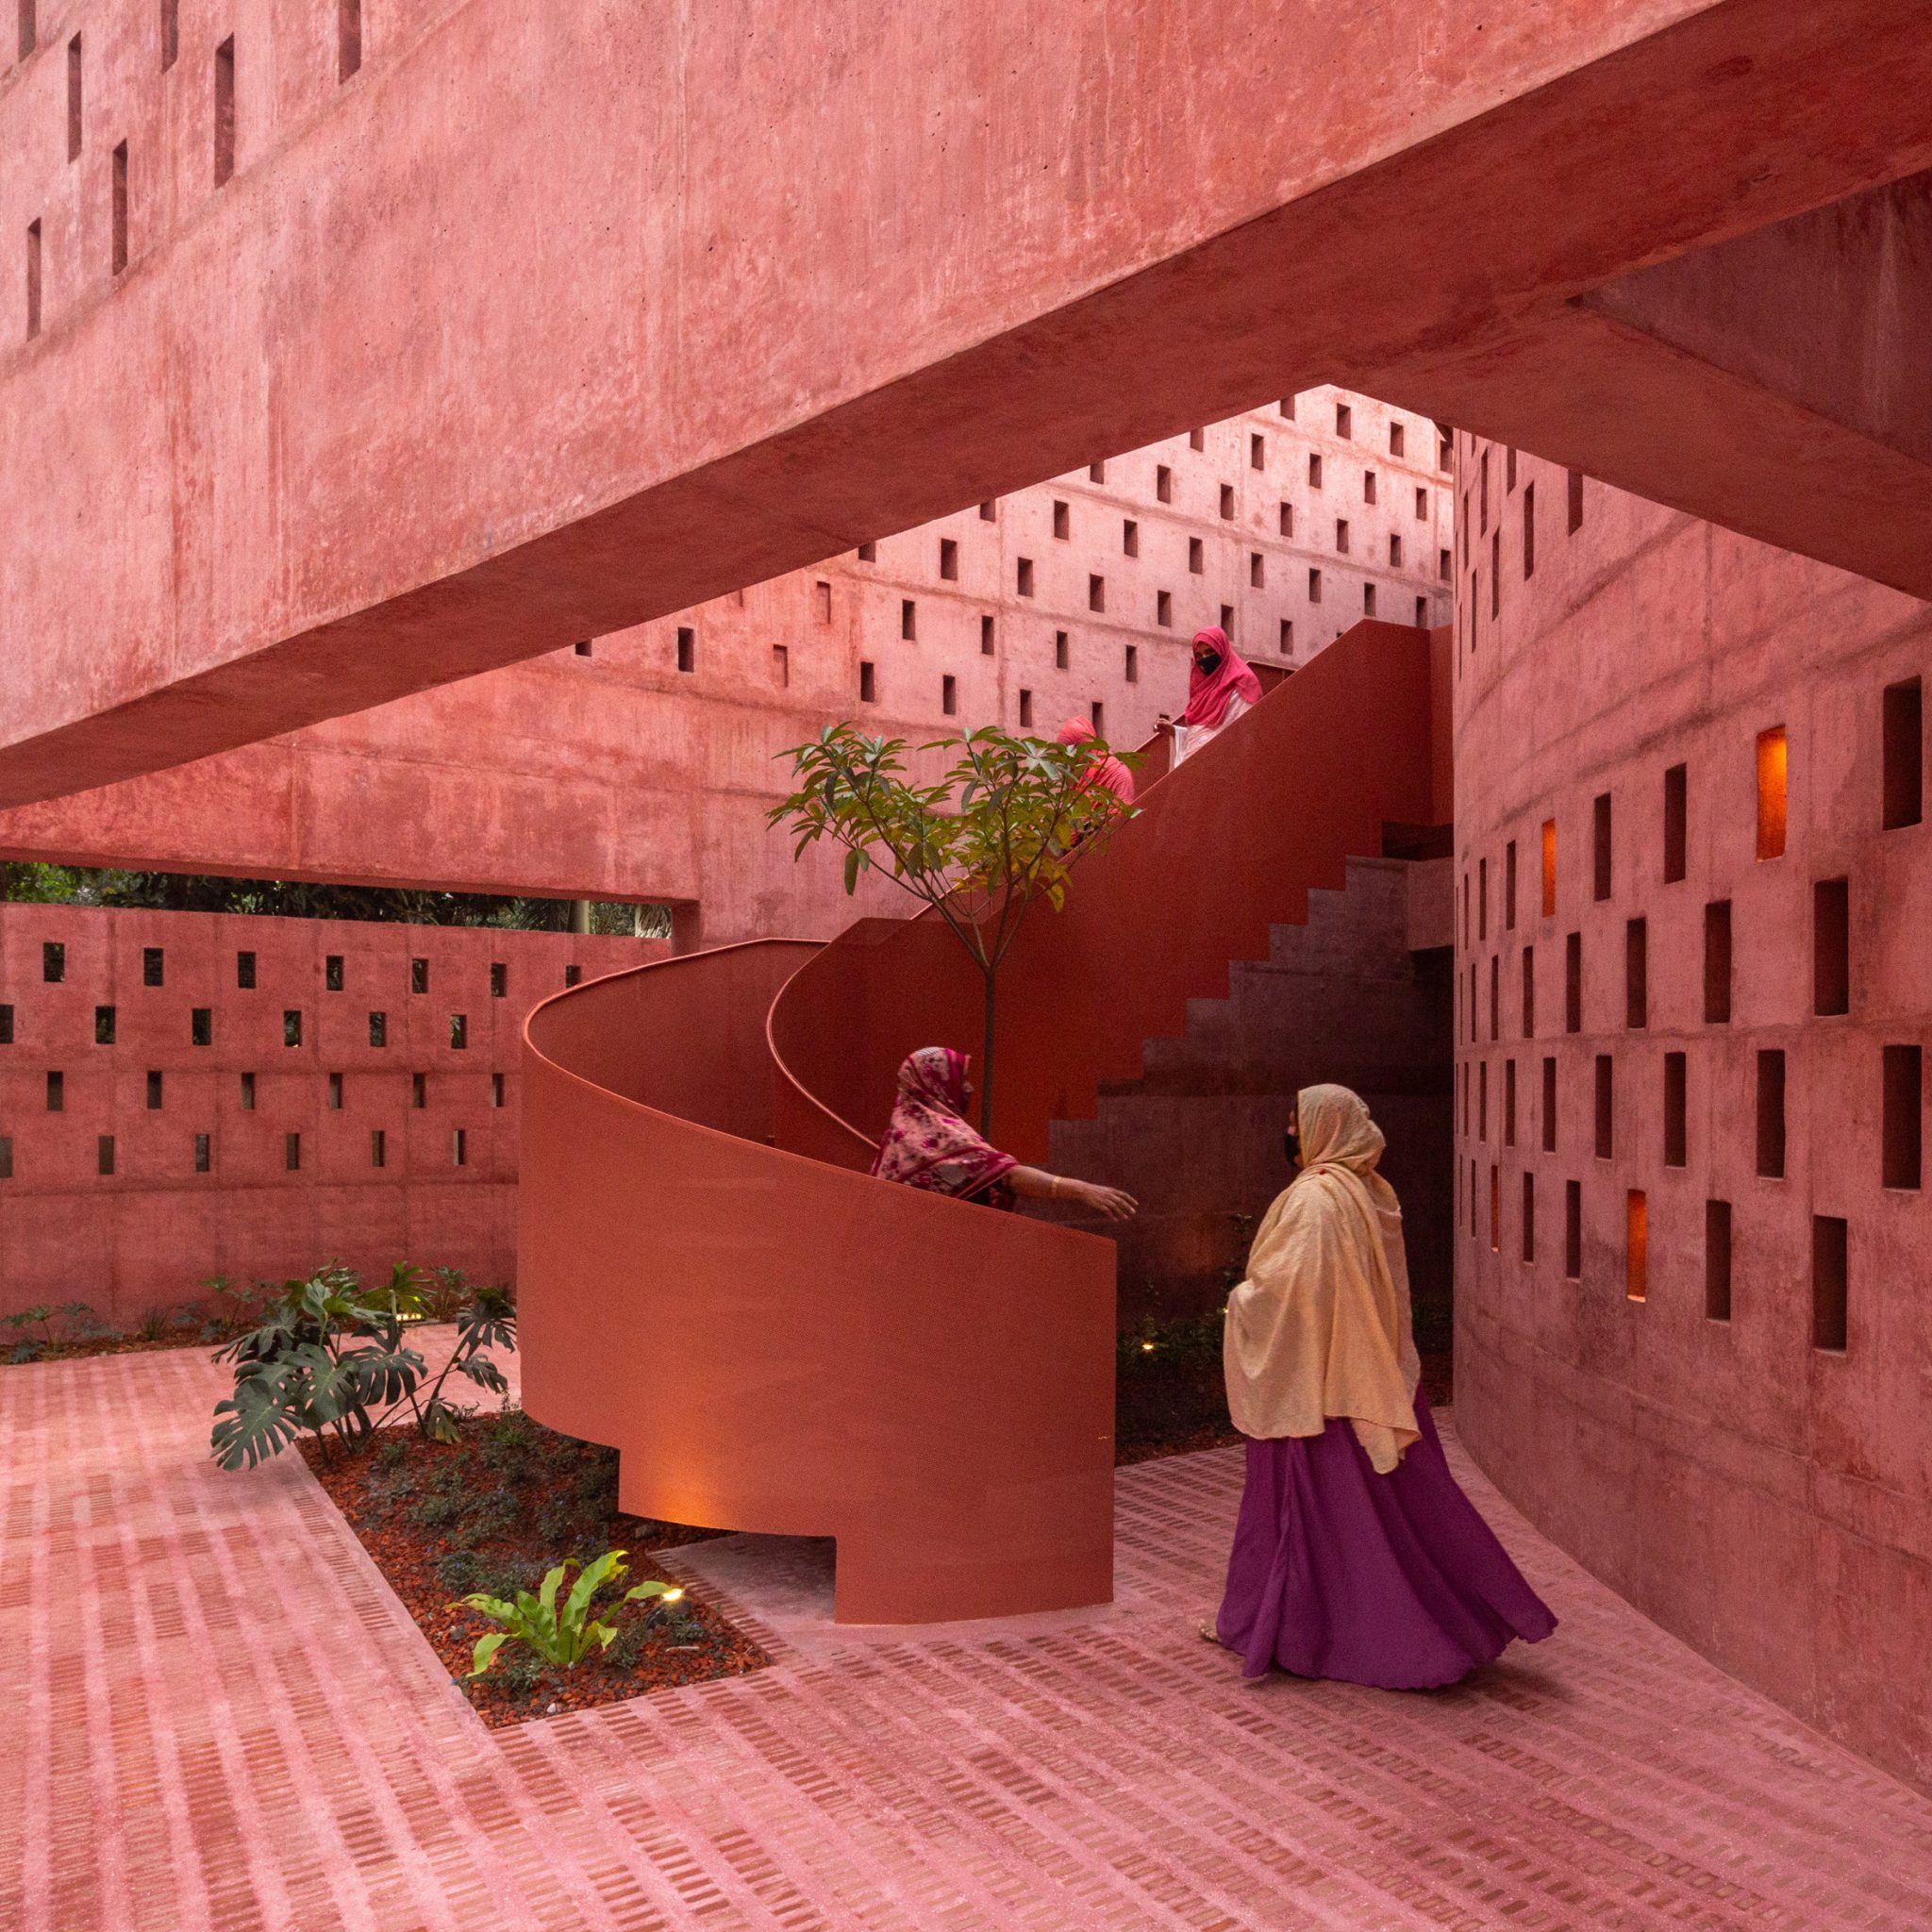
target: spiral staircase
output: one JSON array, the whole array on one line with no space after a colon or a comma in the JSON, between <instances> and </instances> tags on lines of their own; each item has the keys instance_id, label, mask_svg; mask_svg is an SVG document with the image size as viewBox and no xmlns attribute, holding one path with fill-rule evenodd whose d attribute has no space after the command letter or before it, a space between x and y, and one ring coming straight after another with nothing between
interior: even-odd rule
<instances>
[{"instance_id":1,"label":"spiral staircase","mask_svg":"<svg viewBox=\"0 0 1932 1932\"><path fill-rule=\"evenodd\" d=\"M1067 1608L1111 1597L1113 1245L1093 1234L875 1182L866 1174L905 1053L933 1041L977 1042L978 975L941 924L863 919L828 945L773 939L675 958L567 990L531 1013L525 1040L520 1274L524 1403L541 1423L620 1450L620 1507L643 1517L837 1540L836 1616L843 1623L921 1623ZM1367 622L1345 634L1178 771L1143 786L1141 812L1080 867L1063 913L1035 912L1002 974L998 1140L1023 1160L1044 1160L1052 1121L1091 1114L1100 1086L1139 1076L1144 1041L1183 1030L1189 998L1225 993L1230 961L1267 957L1271 927L1305 919L1309 891L1341 888L1349 858L1381 854L1389 826L1440 826L1450 820L1448 635Z\"/></svg>"}]
</instances>

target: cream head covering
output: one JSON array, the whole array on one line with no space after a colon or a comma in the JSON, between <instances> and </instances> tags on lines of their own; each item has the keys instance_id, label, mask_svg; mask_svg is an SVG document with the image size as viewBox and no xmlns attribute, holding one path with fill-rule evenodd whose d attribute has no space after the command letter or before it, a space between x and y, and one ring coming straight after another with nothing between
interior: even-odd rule
<instances>
[{"instance_id":1,"label":"cream head covering","mask_svg":"<svg viewBox=\"0 0 1932 1932\"><path fill-rule=\"evenodd\" d=\"M1391 1473L1419 1433L1413 1403L1421 1369L1414 1346L1401 1212L1393 1189L1375 1171L1386 1142L1358 1095L1337 1085L1305 1089L1298 1096L1303 1172L1273 1204L1254 1241L1246 1278L1229 1296L1224 1332L1224 1361L1230 1414L1241 1434L1259 1439L1320 1436L1331 1418L1347 1418L1376 1472Z\"/></svg>"}]
</instances>

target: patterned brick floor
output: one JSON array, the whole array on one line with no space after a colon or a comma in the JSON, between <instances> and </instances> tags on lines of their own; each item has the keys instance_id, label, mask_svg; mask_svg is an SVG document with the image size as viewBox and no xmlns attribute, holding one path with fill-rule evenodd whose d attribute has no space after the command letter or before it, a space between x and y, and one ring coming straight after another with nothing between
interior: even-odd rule
<instances>
[{"instance_id":1,"label":"patterned brick floor","mask_svg":"<svg viewBox=\"0 0 1932 1932\"><path fill-rule=\"evenodd\" d=\"M1565 1624L1556 1639L1454 1691L1417 1698L1279 1680L1253 1690L1191 1631L1213 1590L1238 1495L1239 1456L1219 1452L1131 1469L1120 1477L1119 1602L1102 1612L915 1632L837 1629L827 1622L829 1553L823 1544L733 1538L689 1553L689 1563L758 1622L780 1662L768 1673L492 1734L480 1725L298 1460L225 1477L204 1460L206 1415L219 1383L199 1355L167 1354L0 1371L0 1701L10 1764L0 1807L0 1926L29 1931L468 1927L964 1928L1925 1927L1932 1924L1932 1805L1829 1745L1664 1638L1536 1538L1457 1457L1458 1471Z\"/></svg>"}]
</instances>

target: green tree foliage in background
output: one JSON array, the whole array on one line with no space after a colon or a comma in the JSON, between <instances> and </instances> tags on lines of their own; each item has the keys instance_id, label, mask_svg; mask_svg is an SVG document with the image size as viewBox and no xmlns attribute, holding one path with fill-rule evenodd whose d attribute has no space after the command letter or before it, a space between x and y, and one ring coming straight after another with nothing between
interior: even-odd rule
<instances>
[{"instance_id":1,"label":"green tree foliage in background","mask_svg":"<svg viewBox=\"0 0 1932 1932\"><path fill-rule=\"evenodd\" d=\"M565 899L499 896L423 890L361 887L126 870L76 868L27 862L0 862L0 900L21 903L60 904L543 931L570 930L574 902ZM669 937L672 928L668 907L597 902L591 906L591 931L615 936Z\"/></svg>"},{"instance_id":2,"label":"green tree foliage in background","mask_svg":"<svg viewBox=\"0 0 1932 1932\"><path fill-rule=\"evenodd\" d=\"M1097 738L1071 745L1011 736L992 726L924 744L922 754L950 754L952 761L936 782L921 786L906 774L907 741L868 736L848 721L827 727L817 739L778 755L791 758L797 790L770 811L770 820L796 834L795 858L823 838L845 846L845 890L854 892L860 875L877 869L934 910L969 954L983 979L984 1028L979 1084L981 1132L992 1132L998 972L1029 909L1039 898L1060 910L1075 858L1095 850L1132 809L1096 779L1109 748Z\"/></svg>"}]
</instances>

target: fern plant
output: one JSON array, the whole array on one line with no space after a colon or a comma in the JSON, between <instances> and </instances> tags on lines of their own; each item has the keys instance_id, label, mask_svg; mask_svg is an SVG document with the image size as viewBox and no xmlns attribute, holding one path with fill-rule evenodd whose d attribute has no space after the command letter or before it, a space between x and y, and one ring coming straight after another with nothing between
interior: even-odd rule
<instances>
[{"instance_id":1,"label":"fern plant","mask_svg":"<svg viewBox=\"0 0 1932 1932\"><path fill-rule=\"evenodd\" d=\"M504 1626L481 1637L475 1646L470 1678L485 1675L503 1645L519 1641L550 1667L572 1668L591 1652L607 1650L619 1635L616 1626L592 1617L590 1607L597 1592L627 1573L626 1551L610 1549L584 1567L560 1607L556 1600L575 1559L568 1559L548 1571L537 1594L519 1590L513 1601L482 1593L467 1595L459 1604ZM651 1580L633 1587L619 1599L615 1608L639 1600L659 1599L673 1605L683 1597L682 1588Z\"/></svg>"}]
</instances>

